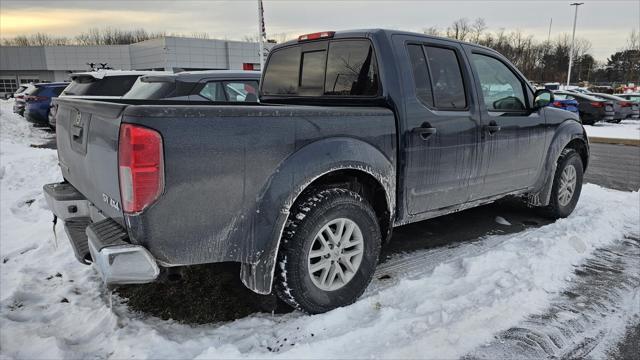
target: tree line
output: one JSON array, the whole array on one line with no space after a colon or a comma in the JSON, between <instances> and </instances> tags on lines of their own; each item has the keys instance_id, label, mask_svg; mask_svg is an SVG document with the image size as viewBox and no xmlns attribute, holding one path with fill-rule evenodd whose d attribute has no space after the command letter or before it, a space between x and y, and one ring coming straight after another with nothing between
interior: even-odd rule
<instances>
[{"instance_id":1,"label":"tree line","mask_svg":"<svg viewBox=\"0 0 640 360\"><path fill-rule=\"evenodd\" d=\"M552 39L539 41L519 30L507 31L503 29L489 31L485 20L481 18L473 20L462 18L455 21L447 28L430 27L423 30L425 34L440 36L475 43L495 49L516 65L529 79L538 82L563 82L567 76L571 40L569 34L561 34ZM574 63L572 69L572 82L609 83L626 83L631 82L640 83L640 33L634 30L630 34L625 47L611 54L605 62L597 62L590 53L591 45L589 39L576 38L573 54ZM73 37L57 37L42 33L30 35L19 35L12 38L4 38L1 43L6 46L45 46L68 45L125 45L166 36L176 36L209 39L209 34L202 32L183 34L160 32L149 32L143 29L125 30L107 27L102 29L94 28ZM276 34L268 41L278 43L289 39L288 34ZM256 36L244 36L243 41L258 41Z\"/></svg>"},{"instance_id":2,"label":"tree line","mask_svg":"<svg viewBox=\"0 0 640 360\"><path fill-rule=\"evenodd\" d=\"M2 45L7 46L50 46L73 45L95 46L96 45L127 45L147 40L169 36L182 37L187 37L203 39L209 39L210 35L205 32L195 32L188 34L160 32L149 32L144 29L125 30L108 27L106 28L92 28L87 31L73 37L59 37L53 36L43 33L38 33L30 35L20 35L10 38L6 38L2 39Z\"/></svg>"},{"instance_id":3,"label":"tree line","mask_svg":"<svg viewBox=\"0 0 640 360\"><path fill-rule=\"evenodd\" d=\"M495 49L517 66L524 73L527 78L537 82L566 82L571 46L571 37L565 33L544 41L536 41L532 35L527 35L518 30L508 31L501 29L494 31L489 31L484 19L478 18L472 21L466 18L462 18L455 21L447 28L430 27L423 30L424 34L446 37L478 44ZM610 55L606 61L599 62L590 54L591 42L587 39L576 37L573 52L573 61L571 78L573 83L587 82L592 83L640 83L640 33L634 30L629 35L626 46Z\"/></svg>"}]
</instances>

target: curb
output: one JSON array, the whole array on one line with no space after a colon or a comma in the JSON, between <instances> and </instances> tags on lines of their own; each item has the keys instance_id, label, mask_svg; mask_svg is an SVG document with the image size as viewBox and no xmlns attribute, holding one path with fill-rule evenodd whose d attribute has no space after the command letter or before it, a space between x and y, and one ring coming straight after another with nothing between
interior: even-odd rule
<instances>
[{"instance_id":1,"label":"curb","mask_svg":"<svg viewBox=\"0 0 640 360\"><path fill-rule=\"evenodd\" d=\"M620 145L639 146L640 148L640 139L632 139L616 138L594 137L588 137L590 143L596 143L609 144Z\"/></svg>"}]
</instances>

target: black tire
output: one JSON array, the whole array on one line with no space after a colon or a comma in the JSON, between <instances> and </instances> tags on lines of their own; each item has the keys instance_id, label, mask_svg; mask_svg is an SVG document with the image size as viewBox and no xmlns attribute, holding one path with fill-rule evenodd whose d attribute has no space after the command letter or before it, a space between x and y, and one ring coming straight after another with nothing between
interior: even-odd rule
<instances>
[{"instance_id":1,"label":"black tire","mask_svg":"<svg viewBox=\"0 0 640 360\"><path fill-rule=\"evenodd\" d=\"M583 164L580 155L573 149L567 148L564 149L559 158L555 174L553 180L553 186L551 192L550 202L546 209L546 212L548 216L555 219L560 218L565 218L572 213L580 197L583 179ZM564 169L570 166L573 166L575 170L576 183L570 199L567 203L563 204L560 198L561 179Z\"/></svg>"},{"instance_id":2,"label":"black tire","mask_svg":"<svg viewBox=\"0 0 640 360\"><path fill-rule=\"evenodd\" d=\"M292 210L284 230L278 255L278 261L276 270L275 289L279 298L289 305L304 312L312 314L321 313L353 303L360 297L370 282L377 264L381 243L381 234L376 215L369 203L356 192L340 188L331 188L312 191L303 194ZM363 251L360 263L352 278L336 290L324 290L314 284L309 268L309 255L317 235L324 226L334 220L342 218L353 221L358 227L362 235Z\"/></svg>"}]
</instances>

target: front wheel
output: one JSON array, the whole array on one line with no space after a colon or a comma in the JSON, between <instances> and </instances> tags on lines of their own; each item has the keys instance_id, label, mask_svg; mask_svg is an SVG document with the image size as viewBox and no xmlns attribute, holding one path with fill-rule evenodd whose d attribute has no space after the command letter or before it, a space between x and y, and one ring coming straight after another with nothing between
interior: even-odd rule
<instances>
[{"instance_id":1,"label":"front wheel","mask_svg":"<svg viewBox=\"0 0 640 360\"><path fill-rule=\"evenodd\" d=\"M355 192L339 188L309 192L293 209L284 231L278 257L278 264L276 270L276 293L286 303L302 311L309 313L320 313L353 303L364 291L370 282L376 267L381 244L381 233L375 213L368 202Z\"/></svg>"},{"instance_id":2,"label":"front wheel","mask_svg":"<svg viewBox=\"0 0 640 360\"><path fill-rule=\"evenodd\" d=\"M574 209L580 196L583 179L583 164L579 154L573 149L564 149L559 159L553 181L550 203L547 209L548 214L553 218L564 218L570 215Z\"/></svg>"}]
</instances>

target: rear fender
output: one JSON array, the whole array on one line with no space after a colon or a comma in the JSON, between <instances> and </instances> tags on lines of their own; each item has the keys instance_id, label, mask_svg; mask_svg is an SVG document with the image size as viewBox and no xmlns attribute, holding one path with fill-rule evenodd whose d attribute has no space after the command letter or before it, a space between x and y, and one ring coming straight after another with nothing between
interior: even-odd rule
<instances>
[{"instance_id":1,"label":"rear fender","mask_svg":"<svg viewBox=\"0 0 640 360\"><path fill-rule=\"evenodd\" d=\"M271 292L278 251L283 230L291 209L297 198L309 185L322 176L337 170L352 169L364 172L372 176L382 185L385 190L390 217L393 218L395 206L395 168L392 161L379 150L366 142L354 138L341 137L320 140L305 146L289 157L275 171L261 194L255 220L252 240L246 243L252 248L245 254L255 254L255 258L242 263L241 278L244 284L256 293L267 294Z\"/></svg>"}]
</instances>

